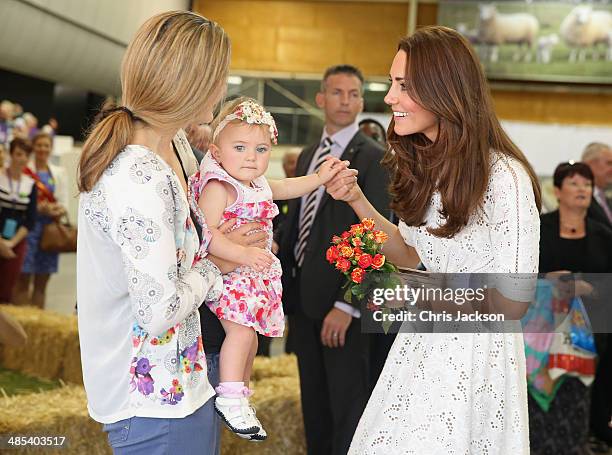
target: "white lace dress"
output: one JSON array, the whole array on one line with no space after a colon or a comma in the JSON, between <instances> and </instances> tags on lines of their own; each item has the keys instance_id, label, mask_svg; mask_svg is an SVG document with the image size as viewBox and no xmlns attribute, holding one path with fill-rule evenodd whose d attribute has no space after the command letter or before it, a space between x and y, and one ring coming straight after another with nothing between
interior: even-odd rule
<instances>
[{"instance_id":1,"label":"white lace dress","mask_svg":"<svg viewBox=\"0 0 612 455\"><path fill-rule=\"evenodd\" d=\"M417 455L484 454L516 455L529 454L527 391L523 338L521 333L435 333L431 334L405 333L397 336L380 377L357 428L349 453L355 455L380 455L413 454ZM451 239L433 237L425 228L444 223L438 211L441 207L439 194L433 195L425 226L416 228L400 223L400 231L407 244L414 246L427 269L434 272L526 273L537 272L539 244L539 217L530 180L520 163L512 159L496 154L493 164L482 212L474 216L466 227ZM504 295L520 301L531 285L527 283Z\"/></svg>"}]
</instances>

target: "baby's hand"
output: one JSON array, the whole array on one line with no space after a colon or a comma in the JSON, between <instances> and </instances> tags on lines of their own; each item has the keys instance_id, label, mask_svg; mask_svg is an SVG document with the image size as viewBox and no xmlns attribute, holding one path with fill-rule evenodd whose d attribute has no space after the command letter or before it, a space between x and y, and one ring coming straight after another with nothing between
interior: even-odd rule
<instances>
[{"instance_id":1,"label":"baby's hand","mask_svg":"<svg viewBox=\"0 0 612 455\"><path fill-rule=\"evenodd\" d=\"M341 161L337 158L333 157L327 157L326 161L322 164L317 172L322 185L329 182L336 174L342 170L347 168L350 163L349 161Z\"/></svg>"},{"instance_id":2,"label":"baby's hand","mask_svg":"<svg viewBox=\"0 0 612 455\"><path fill-rule=\"evenodd\" d=\"M266 250L260 248L254 247L246 247L244 255L242 259L242 264L248 266L257 271L262 272L270 268L273 262L273 258L270 252Z\"/></svg>"}]
</instances>

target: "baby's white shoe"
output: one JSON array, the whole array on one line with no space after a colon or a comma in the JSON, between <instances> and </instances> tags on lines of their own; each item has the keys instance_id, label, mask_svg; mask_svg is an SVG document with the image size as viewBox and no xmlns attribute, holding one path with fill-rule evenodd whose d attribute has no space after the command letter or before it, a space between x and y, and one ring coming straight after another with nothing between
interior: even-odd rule
<instances>
[{"instance_id":1,"label":"baby's white shoe","mask_svg":"<svg viewBox=\"0 0 612 455\"><path fill-rule=\"evenodd\" d=\"M250 413L255 425L261 429L256 433L249 435L249 440L253 442L261 442L267 439L267 434L258 418L257 419L255 408L250 404L248 411Z\"/></svg>"},{"instance_id":2,"label":"baby's white shoe","mask_svg":"<svg viewBox=\"0 0 612 455\"><path fill-rule=\"evenodd\" d=\"M221 418L227 427L232 431L242 437L258 434L261 429L257 424L257 419L250 410L250 406L248 400L244 397L230 397L217 396L214 403L215 409L217 413Z\"/></svg>"}]
</instances>

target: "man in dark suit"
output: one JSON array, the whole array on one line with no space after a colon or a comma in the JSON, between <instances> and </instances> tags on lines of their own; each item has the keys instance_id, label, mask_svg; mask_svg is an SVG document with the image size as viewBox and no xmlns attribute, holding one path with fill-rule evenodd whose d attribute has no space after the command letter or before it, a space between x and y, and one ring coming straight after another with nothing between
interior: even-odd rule
<instances>
[{"instance_id":1,"label":"man in dark suit","mask_svg":"<svg viewBox=\"0 0 612 455\"><path fill-rule=\"evenodd\" d=\"M344 301L342 287L345 278L325 261L325 253L333 235L341 233L359 221L349 205L332 199L322 188L312 193L291 201L280 238L280 257L283 267L284 304L287 313L292 314L290 331L294 331L295 347L299 366L302 404L308 453L314 455L345 454L348 450L352 437L369 396L368 363L368 338L360 332L359 306ZM358 171L358 182L372 204L382 213L389 214L388 173L379 165L384 153L382 147L359 131L356 118L363 108L363 78L358 69L348 65L331 67L326 71L316 101L325 114L325 125L320 141L302 151L297 162L297 175L301 176L315 171L328 154L351 162L350 167Z\"/></svg>"},{"instance_id":2,"label":"man in dark suit","mask_svg":"<svg viewBox=\"0 0 612 455\"><path fill-rule=\"evenodd\" d=\"M612 389L610 385L612 378L612 335L601 333L595 335L596 346L599 356L599 360L592 389L590 426L593 434L612 448L612 428L608 424L609 419L612 408ZM606 198L605 191L612 183L612 146L597 142L587 145L582 156L582 161L590 167L594 177L593 198L586 216L612 228L612 201Z\"/></svg>"},{"instance_id":3,"label":"man in dark suit","mask_svg":"<svg viewBox=\"0 0 612 455\"><path fill-rule=\"evenodd\" d=\"M594 184L592 201L588 211L587 216L596 220L612 228L612 201L606 198L605 191L612 183L612 147L606 144L594 142L588 145L585 149L582 156L582 161L590 167L594 177Z\"/></svg>"}]
</instances>

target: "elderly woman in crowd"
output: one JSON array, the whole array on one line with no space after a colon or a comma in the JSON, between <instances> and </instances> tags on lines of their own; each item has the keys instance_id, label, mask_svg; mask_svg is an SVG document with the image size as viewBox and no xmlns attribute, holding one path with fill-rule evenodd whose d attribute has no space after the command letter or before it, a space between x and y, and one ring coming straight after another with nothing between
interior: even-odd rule
<instances>
[{"instance_id":1,"label":"elderly woman in crowd","mask_svg":"<svg viewBox=\"0 0 612 455\"><path fill-rule=\"evenodd\" d=\"M553 179L555 195L559 202L558 210L541 216L539 273L545 273L553 280L566 273L609 273L612 269L612 231L602 224L586 216L591 201L594 181L592 171L586 164L578 162L561 163L555 170ZM529 406L530 440L532 454L580 454L585 453L588 436L589 420L590 390L578 377L564 375L553 380L545 366L529 383ZM574 295L589 296L593 290L591 284L578 279L575 283Z\"/></svg>"}]
</instances>

